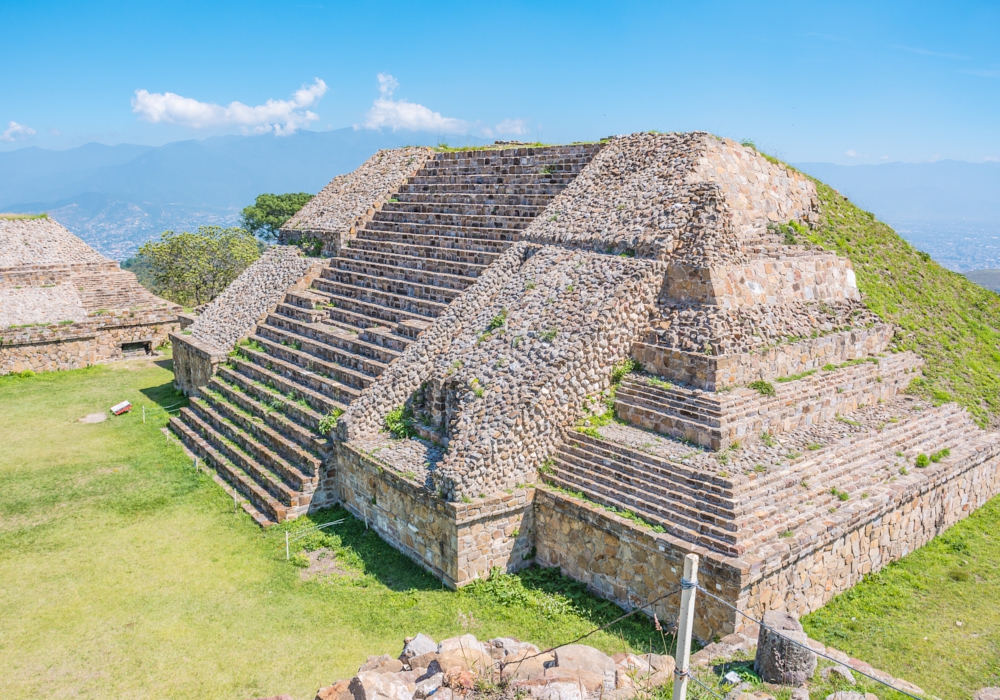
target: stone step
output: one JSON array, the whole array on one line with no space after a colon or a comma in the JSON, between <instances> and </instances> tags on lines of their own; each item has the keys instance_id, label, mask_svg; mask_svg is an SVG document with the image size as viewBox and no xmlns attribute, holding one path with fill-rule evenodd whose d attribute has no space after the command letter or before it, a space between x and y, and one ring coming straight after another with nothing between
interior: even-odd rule
<instances>
[{"instance_id":1,"label":"stone step","mask_svg":"<svg viewBox=\"0 0 1000 700\"><path fill-rule=\"evenodd\" d=\"M315 357L327 363L373 377L377 377L387 367L387 363L366 356L353 353L337 345L303 335L293 330L265 323L259 326L255 337L262 337L281 345ZM337 379L352 386L360 385L341 379Z\"/></svg>"},{"instance_id":2,"label":"stone step","mask_svg":"<svg viewBox=\"0 0 1000 700\"><path fill-rule=\"evenodd\" d=\"M567 184L559 183L541 183L529 181L522 183L507 184L501 183L425 183L421 184L411 183L403 184L397 194L397 198L403 195L419 195L449 197L454 195L495 196L543 196L553 198L564 190Z\"/></svg>"},{"instance_id":3,"label":"stone step","mask_svg":"<svg viewBox=\"0 0 1000 700\"><path fill-rule=\"evenodd\" d=\"M483 213L490 213L494 207L528 208L539 213L555 198L553 194L499 194L445 193L399 192L396 196L397 202L395 206L400 207L418 205L450 212L451 208L474 207L480 208Z\"/></svg>"},{"instance_id":4,"label":"stone step","mask_svg":"<svg viewBox=\"0 0 1000 700\"><path fill-rule=\"evenodd\" d=\"M286 514L300 506L298 495L280 479L263 467L251 456L247 454L236 444L219 433L214 427L204 420L201 414L189 408L184 408L181 412L185 424L207 441L223 457L238 468L244 477L251 480L273 499L285 507Z\"/></svg>"},{"instance_id":5,"label":"stone step","mask_svg":"<svg viewBox=\"0 0 1000 700\"><path fill-rule=\"evenodd\" d=\"M511 185L515 186L524 185L555 185L564 187L570 184L576 177L576 173L557 173L553 174L533 173L532 174L463 174L417 175L410 177L407 184L416 185Z\"/></svg>"},{"instance_id":6,"label":"stone step","mask_svg":"<svg viewBox=\"0 0 1000 700\"><path fill-rule=\"evenodd\" d=\"M328 405L324 413L336 408L345 406L360 394L359 389L333 380L322 374L268 353L261 353L244 347L240 349L252 364L268 371L269 375L262 379L263 383L278 376L284 377L289 391L295 391L300 387L311 390L313 400L318 396L324 397ZM319 408L307 398L314 409Z\"/></svg>"},{"instance_id":7,"label":"stone step","mask_svg":"<svg viewBox=\"0 0 1000 700\"><path fill-rule=\"evenodd\" d=\"M646 474L639 473L617 462L592 458L583 451L561 449L555 457L557 473L564 471L570 475L580 475L593 482L605 485L617 491L629 494L638 502L647 501L676 512L678 518L690 528L693 522L703 523L720 531L735 533L737 529L731 513L719 512L708 504L699 502L688 493L679 493L669 482L665 485Z\"/></svg>"},{"instance_id":8,"label":"stone step","mask_svg":"<svg viewBox=\"0 0 1000 700\"><path fill-rule=\"evenodd\" d=\"M632 425L693 443L705 447L718 450L723 447L721 431L717 420L709 422L698 420L689 416L692 412L683 408L677 409L666 403L655 407L651 406L652 400L644 400L632 393L619 390L616 395L615 410L618 416Z\"/></svg>"},{"instance_id":9,"label":"stone step","mask_svg":"<svg viewBox=\"0 0 1000 700\"><path fill-rule=\"evenodd\" d=\"M410 236L433 238L445 238L455 241L479 240L488 241L505 241L509 243L519 239L521 228L505 227L481 227L454 225L431 222L404 222L372 220L357 235L357 239L397 241L395 234L406 234ZM415 241L419 246L421 241Z\"/></svg>"},{"instance_id":10,"label":"stone step","mask_svg":"<svg viewBox=\"0 0 1000 700\"><path fill-rule=\"evenodd\" d=\"M576 155L585 155L592 158L605 144L597 142L580 142L571 144L557 145L499 144L485 148L475 148L459 149L437 153L433 156L434 161L444 161L470 159L488 159L493 160L505 158L545 158L568 157Z\"/></svg>"},{"instance_id":11,"label":"stone step","mask_svg":"<svg viewBox=\"0 0 1000 700\"><path fill-rule=\"evenodd\" d=\"M564 176L575 177L586 165L589 159L577 159L576 161L566 160L521 164L499 165L475 163L471 162L465 164L454 162L435 167L436 163L432 161L420 170L415 177L490 177L494 176L505 177L511 176L552 177Z\"/></svg>"},{"instance_id":12,"label":"stone step","mask_svg":"<svg viewBox=\"0 0 1000 700\"><path fill-rule=\"evenodd\" d=\"M290 401L273 390L256 385L250 379L224 367L220 367L219 371L207 386L226 398L230 402L247 412L259 417L274 430L298 444L301 449L322 458L327 454L330 444L328 438L319 434L318 427L322 416L308 407ZM279 410L271 409L271 403L279 399L283 399ZM266 407L264 401L269 402Z\"/></svg>"},{"instance_id":13,"label":"stone step","mask_svg":"<svg viewBox=\"0 0 1000 700\"><path fill-rule=\"evenodd\" d=\"M640 474L644 471L654 472L662 479L666 479L699 493L701 498L724 508L734 508L737 491L731 480L681 463L667 460L657 456L637 451L622 445L574 431L566 434L563 444L575 443L589 451L609 460L632 465Z\"/></svg>"},{"instance_id":14,"label":"stone step","mask_svg":"<svg viewBox=\"0 0 1000 700\"><path fill-rule=\"evenodd\" d=\"M378 290L400 296L424 299L444 304L448 304L461 293L462 289L444 288L422 281L414 282L396 278L326 268L322 278L344 285Z\"/></svg>"},{"instance_id":15,"label":"stone step","mask_svg":"<svg viewBox=\"0 0 1000 700\"><path fill-rule=\"evenodd\" d=\"M386 348L402 353L414 338L409 336L398 333L393 329L388 327L375 325L366 328L360 331L359 337L365 341L375 345L379 345Z\"/></svg>"},{"instance_id":16,"label":"stone step","mask_svg":"<svg viewBox=\"0 0 1000 700\"><path fill-rule=\"evenodd\" d=\"M330 310L332 318L337 318L331 313L340 309L368 315L371 319L391 323L398 323L405 319L419 320L424 319L431 320L441 313L448 305L430 300L398 295L373 289L352 286L321 278L315 281L316 287L329 294L334 305Z\"/></svg>"},{"instance_id":17,"label":"stone step","mask_svg":"<svg viewBox=\"0 0 1000 700\"><path fill-rule=\"evenodd\" d=\"M273 361L280 360L307 372L319 373L335 386L352 389L356 392L360 392L375 380L375 376L319 357L303 350L299 350L292 346L287 346L261 335L257 335L253 338L266 348L268 357ZM314 349L317 344L312 344Z\"/></svg>"},{"instance_id":18,"label":"stone step","mask_svg":"<svg viewBox=\"0 0 1000 700\"><path fill-rule=\"evenodd\" d=\"M348 329L330 322L306 323L275 314L270 314L266 324L312 339L330 346L339 348L348 353L377 361L383 365L387 365L399 356L400 352L381 345L368 342L360 338L360 332L356 327Z\"/></svg>"},{"instance_id":19,"label":"stone step","mask_svg":"<svg viewBox=\"0 0 1000 700\"><path fill-rule=\"evenodd\" d=\"M228 382L238 385L241 390L261 404L279 408L293 421L313 430L318 430L318 426L323 416L335 409L344 410L348 404L333 399L301 384L295 383L284 377L243 359L235 358L230 361L232 369L221 365L217 374ZM297 398L293 401L289 397L293 395ZM303 401L306 405L302 405L299 400Z\"/></svg>"},{"instance_id":20,"label":"stone step","mask_svg":"<svg viewBox=\"0 0 1000 700\"><path fill-rule=\"evenodd\" d=\"M461 292L476 281L474 277L449 274L396 265L385 265L339 257L331 259L329 266L322 271L322 277L346 283L348 279L342 275L355 273L392 279L418 284L431 285L435 287Z\"/></svg>"},{"instance_id":21,"label":"stone step","mask_svg":"<svg viewBox=\"0 0 1000 700\"><path fill-rule=\"evenodd\" d=\"M188 449L195 453L239 493L244 496L261 515L260 521L270 524L281 522L287 519L288 509L258 485L197 432L184 423L183 414L188 409L183 409L180 417L170 417L169 424L171 430L178 436Z\"/></svg>"},{"instance_id":22,"label":"stone step","mask_svg":"<svg viewBox=\"0 0 1000 700\"><path fill-rule=\"evenodd\" d=\"M606 486L593 483L581 478L569 480L561 471L544 477L546 482L571 491L582 491L587 498L598 503L635 514L654 525L660 525L669 533L679 538L731 556L741 556L745 550L739 545L717 539L711 535L683 527L678 521L676 514L653 503L638 502L632 495L620 492Z\"/></svg>"},{"instance_id":23,"label":"stone step","mask_svg":"<svg viewBox=\"0 0 1000 700\"><path fill-rule=\"evenodd\" d=\"M280 411L267 412L259 403L224 386L225 383L214 377L204 389L203 397L220 415L282 458L309 479L314 478L320 471L322 458L298 442L301 437L292 430L293 437L288 437L289 426L294 424L286 418L283 423L278 422L278 429L272 426L274 421L266 420L273 415L283 416ZM230 398L235 395L237 400ZM286 480L292 486L292 481Z\"/></svg>"},{"instance_id":24,"label":"stone step","mask_svg":"<svg viewBox=\"0 0 1000 700\"><path fill-rule=\"evenodd\" d=\"M370 264L425 271L465 278L474 281L486 267L488 263L477 263L427 257L393 252L379 248L373 250L347 247L340 250L340 258L363 264Z\"/></svg>"},{"instance_id":25,"label":"stone step","mask_svg":"<svg viewBox=\"0 0 1000 700\"><path fill-rule=\"evenodd\" d=\"M544 208L513 207L462 205L455 204L435 206L394 202L390 202L374 215L372 222L377 222L381 224L410 223L490 229L505 229L520 230L527 227L530 223ZM456 209L460 211L449 211Z\"/></svg>"},{"instance_id":26,"label":"stone step","mask_svg":"<svg viewBox=\"0 0 1000 700\"><path fill-rule=\"evenodd\" d=\"M698 510L709 510L719 514L726 519L733 519L736 514L736 508L732 499L723 494L705 488L704 479L681 476L669 469L665 469L640 459L636 459L638 453L626 447L617 452L612 449L622 447L610 443L600 446L575 440L575 433L569 432L558 451L565 461L581 460L602 465L634 480L644 480L666 491L676 494L693 502L699 502Z\"/></svg>"},{"instance_id":27,"label":"stone step","mask_svg":"<svg viewBox=\"0 0 1000 700\"><path fill-rule=\"evenodd\" d=\"M306 475L297 467L256 439L256 436L248 432L239 424L229 419L220 409L224 406L224 402L217 406L210 397L191 397L192 411L219 435L226 439L226 446L230 447L234 445L239 448L241 454L253 461L254 467L248 469L244 464L240 463L241 468L256 479L260 485L286 505L299 505L294 499L296 493L315 491L315 485L310 475ZM281 483L280 491L276 491L273 483Z\"/></svg>"},{"instance_id":28,"label":"stone step","mask_svg":"<svg viewBox=\"0 0 1000 700\"><path fill-rule=\"evenodd\" d=\"M376 213L366 228L378 228L386 230L387 226L409 224L420 224L433 227L442 226L448 229L502 229L506 231L519 231L528 227L538 212L522 215L508 213L479 215L475 214L449 214L436 209L426 212L409 212L386 208L400 206L396 204L388 204Z\"/></svg>"},{"instance_id":29,"label":"stone step","mask_svg":"<svg viewBox=\"0 0 1000 700\"><path fill-rule=\"evenodd\" d=\"M302 308L301 306L284 303L279 303L275 308L274 313L284 318L292 319L302 323L316 323L327 317L327 309L313 309L313 310Z\"/></svg>"},{"instance_id":30,"label":"stone step","mask_svg":"<svg viewBox=\"0 0 1000 700\"><path fill-rule=\"evenodd\" d=\"M393 230L384 230L367 228L359 232L357 238L352 241L352 247L358 243L371 241L386 244L393 250L399 245L428 246L438 249L470 251L484 251L500 254L519 238L516 232L497 229L450 229L443 227L415 224L393 225Z\"/></svg>"},{"instance_id":31,"label":"stone step","mask_svg":"<svg viewBox=\"0 0 1000 700\"><path fill-rule=\"evenodd\" d=\"M501 251L491 252L480 250L471 250L459 248L443 248L432 245L422 245L395 243L387 241L379 241L357 238L350 241L349 248L352 252L356 250L377 251L394 255L436 260L452 261L458 263L466 263L483 267L487 266L499 257ZM440 270L456 274L448 269ZM355 257L350 254L346 257Z\"/></svg>"},{"instance_id":32,"label":"stone step","mask_svg":"<svg viewBox=\"0 0 1000 700\"><path fill-rule=\"evenodd\" d=\"M576 163L588 163L598 149L557 150L564 147L548 147L539 149L531 153L500 152L487 150L463 151L437 155L426 164L424 168L444 167L444 168L456 166L460 167L479 166L501 167L514 166L542 166L559 162Z\"/></svg>"}]
</instances>

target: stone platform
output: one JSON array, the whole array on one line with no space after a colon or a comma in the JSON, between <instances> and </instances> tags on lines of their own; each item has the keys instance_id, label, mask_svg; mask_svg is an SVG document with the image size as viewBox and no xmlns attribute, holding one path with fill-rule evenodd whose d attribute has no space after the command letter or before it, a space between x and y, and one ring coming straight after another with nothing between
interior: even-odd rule
<instances>
[{"instance_id":1,"label":"stone platform","mask_svg":"<svg viewBox=\"0 0 1000 700\"><path fill-rule=\"evenodd\" d=\"M451 587L532 563L553 565L627 607L649 602L677 585L685 553L702 555L704 580L728 601L758 618L768 609L813 610L866 574L918 547L1000 491L1000 437L983 431L955 404L932 405L906 393L922 362L914 354L893 352L894 329L865 307L850 261L806 244L803 232L821 221L813 182L731 141L695 134L636 134L595 144L437 153L423 148L379 153L354 174L336 179L281 235L334 256L310 263L289 248L233 284L227 298L190 327L189 348L178 353L178 383L197 398L171 427L247 499L245 507L261 523L277 522L338 501ZM740 630L743 621L724 606L704 601L695 630L702 640ZM663 602L658 614L669 620L677 606Z\"/></svg>"},{"instance_id":2,"label":"stone platform","mask_svg":"<svg viewBox=\"0 0 1000 700\"><path fill-rule=\"evenodd\" d=\"M151 294L137 282L134 274L121 270L117 263L102 256L50 218L6 218L0 214L0 373L71 369L119 359L130 355L150 353L167 339L168 332L176 327L176 318L180 307Z\"/></svg>"}]
</instances>

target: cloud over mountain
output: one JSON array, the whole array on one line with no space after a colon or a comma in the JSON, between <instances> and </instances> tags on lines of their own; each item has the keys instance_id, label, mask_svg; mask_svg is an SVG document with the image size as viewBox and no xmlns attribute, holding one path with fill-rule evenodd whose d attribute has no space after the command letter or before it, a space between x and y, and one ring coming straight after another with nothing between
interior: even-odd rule
<instances>
[{"instance_id":1,"label":"cloud over mountain","mask_svg":"<svg viewBox=\"0 0 1000 700\"><path fill-rule=\"evenodd\" d=\"M136 90L132 103L133 111L140 118L152 123L166 122L198 129L231 126L238 126L243 133L259 134L272 132L279 136L289 135L320 117L308 109L316 104L327 91L327 84L317 77L312 85L304 86L295 92L290 100L278 100L270 99L262 105L251 107L235 100L226 106L200 101L172 93L150 93L144 89Z\"/></svg>"}]
</instances>

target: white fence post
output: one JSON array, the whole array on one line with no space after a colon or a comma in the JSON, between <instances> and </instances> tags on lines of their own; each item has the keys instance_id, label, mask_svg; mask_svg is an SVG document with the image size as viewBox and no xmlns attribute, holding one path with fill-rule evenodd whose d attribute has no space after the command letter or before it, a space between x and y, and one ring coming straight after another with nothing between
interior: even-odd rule
<instances>
[{"instance_id":1,"label":"white fence post","mask_svg":"<svg viewBox=\"0 0 1000 700\"><path fill-rule=\"evenodd\" d=\"M681 598L677 634L677 652L673 693L673 700L685 700L689 677L690 647L691 647L699 557L694 554L685 555Z\"/></svg>"},{"instance_id":2,"label":"white fence post","mask_svg":"<svg viewBox=\"0 0 1000 700\"><path fill-rule=\"evenodd\" d=\"M289 534L287 530L285 533L286 555L286 561L290 560L289 541Z\"/></svg>"}]
</instances>

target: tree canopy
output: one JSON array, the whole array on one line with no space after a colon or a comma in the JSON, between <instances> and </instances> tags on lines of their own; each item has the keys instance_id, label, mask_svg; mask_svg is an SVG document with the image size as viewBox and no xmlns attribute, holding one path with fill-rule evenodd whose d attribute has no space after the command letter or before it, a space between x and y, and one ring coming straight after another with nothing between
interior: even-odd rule
<instances>
[{"instance_id":1,"label":"tree canopy","mask_svg":"<svg viewBox=\"0 0 1000 700\"><path fill-rule=\"evenodd\" d=\"M224 228L217 226L200 226L197 233L165 231L159 241L150 241L140 247L135 264L148 270L154 292L165 298L185 306L199 305L209 302L225 289L237 276L260 256L260 244L250 232L240 228Z\"/></svg>"},{"instance_id":2,"label":"tree canopy","mask_svg":"<svg viewBox=\"0 0 1000 700\"><path fill-rule=\"evenodd\" d=\"M272 241L277 239L280 227L304 206L314 196L307 193L287 193L285 194L262 194L257 197L254 205L243 208L241 216L241 223L244 229L264 240Z\"/></svg>"}]
</instances>

